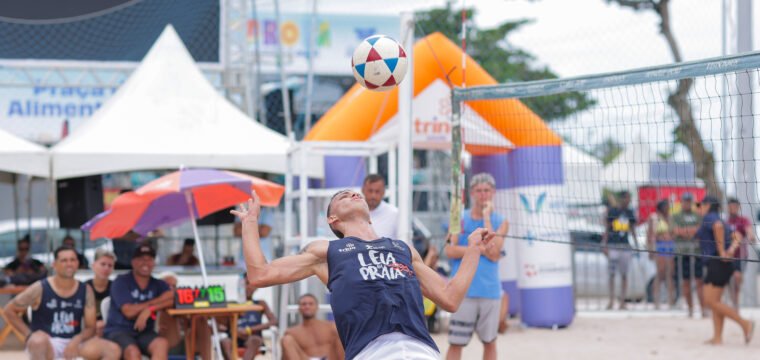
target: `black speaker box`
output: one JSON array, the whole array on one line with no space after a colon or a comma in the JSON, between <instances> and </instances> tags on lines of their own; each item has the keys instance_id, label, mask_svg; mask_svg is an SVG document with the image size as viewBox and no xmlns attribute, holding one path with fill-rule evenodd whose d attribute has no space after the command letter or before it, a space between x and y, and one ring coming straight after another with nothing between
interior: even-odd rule
<instances>
[{"instance_id":1,"label":"black speaker box","mask_svg":"<svg viewBox=\"0 0 760 360\"><path fill-rule=\"evenodd\" d=\"M205 217L198 220L197 223L199 225L217 225L235 223L235 216L229 212L235 208L233 207L229 208L223 209L214 213L210 214Z\"/></svg>"},{"instance_id":2,"label":"black speaker box","mask_svg":"<svg viewBox=\"0 0 760 360\"><path fill-rule=\"evenodd\" d=\"M59 224L61 228L78 229L86 222L96 215L104 210L104 206L102 180L100 175L91 176L61 180L57 181L57 197Z\"/></svg>"}]
</instances>

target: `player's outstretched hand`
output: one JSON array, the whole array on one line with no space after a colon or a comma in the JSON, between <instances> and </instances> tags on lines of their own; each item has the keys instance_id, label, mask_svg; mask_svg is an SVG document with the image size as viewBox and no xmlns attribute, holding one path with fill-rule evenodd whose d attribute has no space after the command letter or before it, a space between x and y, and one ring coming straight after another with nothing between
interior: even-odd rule
<instances>
[{"instance_id":1,"label":"player's outstretched hand","mask_svg":"<svg viewBox=\"0 0 760 360\"><path fill-rule=\"evenodd\" d=\"M491 240L495 237L495 233L485 228L478 228L471 233L468 237L468 245L474 246L487 247L491 245Z\"/></svg>"},{"instance_id":2,"label":"player's outstretched hand","mask_svg":"<svg viewBox=\"0 0 760 360\"><path fill-rule=\"evenodd\" d=\"M260 212L260 199L254 189L251 193L251 198L249 198L247 202L239 205L239 210L231 210L230 213L236 216L240 219L243 224L250 223L258 223Z\"/></svg>"}]
</instances>

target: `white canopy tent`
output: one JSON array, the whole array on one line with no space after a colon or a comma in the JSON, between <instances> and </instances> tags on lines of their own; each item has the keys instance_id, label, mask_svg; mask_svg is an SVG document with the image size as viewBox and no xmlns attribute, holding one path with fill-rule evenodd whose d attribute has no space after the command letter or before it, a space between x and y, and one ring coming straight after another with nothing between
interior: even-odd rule
<instances>
[{"instance_id":1,"label":"white canopy tent","mask_svg":"<svg viewBox=\"0 0 760 360\"><path fill-rule=\"evenodd\" d=\"M602 176L602 186L611 190L627 190L635 194L639 185L648 183L650 179L650 173L651 163L657 161L658 157L656 153L647 144L630 144L625 147L621 154L603 169Z\"/></svg>"},{"instance_id":2,"label":"white canopy tent","mask_svg":"<svg viewBox=\"0 0 760 360\"><path fill-rule=\"evenodd\" d=\"M602 197L602 186L601 181L603 166L602 161L568 144L563 144L562 149L564 182L563 197L568 205L579 205L600 204Z\"/></svg>"},{"instance_id":3,"label":"white canopy tent","mask_svg":"<svg viewBox=\"0 0 760 360\"><path fill-rule=\"evenodd\" d=\"M49 151L43 147L20 138L5 131L0 129L0 172L4 172L28 175L40 177L49 177L50 165Z\"/></svg>"},{"instance_id":4,"label":"white canopy tent","mask_svg":"<svg viewBox=\"0 0 760 360\"><path fill-rule=\"evenodd\" d=\"M286 154L290 145L286 137L254 121L225 99L206 79L198 68L173 27L169 25L157 40L140 65L125 83L93 116L52 149L53 163L52 176L57 179L105 173L151 169L168 169L181 167L209 167L277 173L286 172ZM322 169L321 161L309 161L309 173L320 177Z\"/></svg>"}]
</instances>

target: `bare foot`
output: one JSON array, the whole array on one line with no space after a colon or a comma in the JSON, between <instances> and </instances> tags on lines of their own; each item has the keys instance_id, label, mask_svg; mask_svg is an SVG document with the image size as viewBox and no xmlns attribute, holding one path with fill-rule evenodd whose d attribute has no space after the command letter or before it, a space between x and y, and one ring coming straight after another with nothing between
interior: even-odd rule
<instances>
[{"instance_id":1,"label":"bare foot","mask_svg":"<svg viewBox=\"0 0 760 360\"><path fill-rule=\"evenodd\" d=\"M747 323L744 329L745 339L745 344L747 344L748 345L751 341L754 334L755 326L755 321L747 321Z\"/></svg>"},{"instance_id":2,"label":"bare foot","mask_svg":"<svg viewBox=\"0 0 760 360\"><path fill-rule=\"evenodd\" d=\"M704 344L709 345L717 346L718 345L722 345L722 339L712 339L705 341Z\"/></svg>"}]
</instances>

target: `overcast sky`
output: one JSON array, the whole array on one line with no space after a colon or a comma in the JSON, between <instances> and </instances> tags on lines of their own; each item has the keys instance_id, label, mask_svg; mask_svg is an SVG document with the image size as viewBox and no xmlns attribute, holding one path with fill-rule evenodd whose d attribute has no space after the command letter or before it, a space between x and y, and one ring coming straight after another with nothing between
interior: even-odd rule
<instances>
[{"instance_id":1,"label":"overcast sky","mask_svg":"<svg viewBox=\"0 0 760 360\"><path fill-rule=\"evenodd\" d=\"M602 0L470 0L465 2L467 6L474 6L477 10L475 21L480 27L491 27L508 20L530 19L534 21L511 36L509 40L515 45L532 53L563 77L636 68L673 62L663 37L659 33L659 19L652 11L636 12ZM721 26L722 0L672 0L671 5L673 28L685 59L692 60L721 55ZM445 5L445 0L387 0L377 1L321 0L318 4L319 12L396 14L402 11L411 11ZM311 0L294 0L282 3L283 11L309 11ZM753 12L760 17L760 6L756 5ZM270 0L260 0L261 6L266 7ZM759 37L755 27L755 44Z\"/></svg>"},{"instance_id":2,"label":"overcast sky","mask_svg":"<svg viewBox=\"0 0 760 360\"><path fill-rule=\"evenodd\" d=\"M507 39L511 44L534 54L540 63L547 65L561 77L568 77L631 69L671 63L673 58L663 37L659 32L659 17L652 11L634 11L603 0L468 0L465 6L475 6L477 14L474 20L480 28L493 27L505 21L527 19L533 20ZM658 105L647 106L646 99L630 100L637 107L619 111L617 115L634 114L629 120L619 119L619 124L626 124L625 132L622 136L614 134L620 132L608 117L600 120L596 114L591 116L599 124L595 130L586 131L590 122L584 119L574 123L553 126L561 132L583 133L575 143L590 145L611 134L626 143L637 142L647 138L656 151L667 151L672 138L670 132L675 124L674 116L665 114L669 111L661 94ZM671 0L672 27L683 57L687 61L722 55L722 12L723 0ZM322 0L319 4L320 12L397 14L402 11L411 11L445 5L445 0L388 0L378 1ZM720 104L714 106L714 98L718 93L715 79L697 81L702 87L711 89L709 94L699 94L700 99L695 102L697 115L703 119L700 124L708 145L722 159ZM311 0L294 0L285 5L288 10L309 11ZM735 26L735 0L729 2L729 27ZM729 54L735 47L735 31L728 31ZM756 50L760 34L755 26L753 36ZM760 4L755 4L753 12L755 18L760 18ZM681 148L676 157L685 161L688 157ZM638 118L643 112L648 119Z\"/></svg>"}]
</instances>

